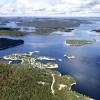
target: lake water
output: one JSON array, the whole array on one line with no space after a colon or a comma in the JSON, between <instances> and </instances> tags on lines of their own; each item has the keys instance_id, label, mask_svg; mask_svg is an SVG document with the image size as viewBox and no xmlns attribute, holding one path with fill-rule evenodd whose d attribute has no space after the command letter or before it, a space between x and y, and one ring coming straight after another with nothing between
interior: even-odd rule
<instances>
[{"instance_id":1,"label":"lake water","mask_svg":"<svg viewBox=\"0 0 100 100\"><path fill-rule=\"evenodd\" d=\"M93 98L97 100L100 100L100 61L100 36L93 34L96 32L91 32L91 30L95 29L100 28L100 21L98 20L91 20L90 23L83 23L78 27L75 28L75 30L69 33L60 32L56 32L52 34L46 35L35 35L31 34L23 36L17 37L4 36L0 36L0 37L4 37L17 39L21 39L25 41L26 42L22 45L4 50L1 50L0 53L0 58L1 60L3 56L16 53L24 53L32 51L40 51L39 53L35 53L36 55L45 56L51 57L56 59L56 61L55 61L59 66L59 68L57 70L63 74L65 74L70 75L76 79L77 83L72 89L77 91L80 93L84 94ZM90 39L88 40L96 39L97 42L93 44L90 44L82 46L68 46L64 44L64 41L67 39ZM71 60L66 59L64 56L67 52L71 52L76 58ZM59 59L62 59L62 61L59 61Z\"/></svg>"}]
</instances>

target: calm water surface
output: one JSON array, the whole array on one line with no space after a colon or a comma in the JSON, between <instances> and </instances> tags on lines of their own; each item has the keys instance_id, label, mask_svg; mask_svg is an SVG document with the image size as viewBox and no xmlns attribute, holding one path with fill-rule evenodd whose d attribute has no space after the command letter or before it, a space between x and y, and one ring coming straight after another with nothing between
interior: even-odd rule
<instances>
[{"instance_id":1,"label":"calm water surface","mask_svg":"<svg viewBox=\"0 0 100 100\"><path fill-rule=\"evenodd\" d=\"M100 36L98 35L92 34L96 32L92 32L90 31L96 28L100 28L100 21L90 21L92 22L91 24L87 23L86 24L82 24L78 27L72 32L74 34L71 36L67 36L67 33L65 34L61 32L60 33L60 34L41 35L28 35L20 37L12 37L8 36L9 38L22 39L25 41L24 45L22 45L4 50L0 51L0 58L2 59L3 56L15 53L23 53L31 51L39 51L41 52L35 54L42 56L48 56L56 59L56 61L55 61L59 66L59 68L57 70L63 74L67 74L70 75L76 79L77 83L72 89L77 91L81 93L91 97L97 100L100 100L100 61ZM88 40L96 39L97 42L94 44L90 44L82 46L66 46L63 42L67 39L90 39ZM72 60L69 60L64 57L64 54L68 53L66 52L71 52L76 58ZM59 61L59 59L62 59L62 61ZM8 37L6 36L0 36L3 37Z\"/></svg>"}]
</instances>

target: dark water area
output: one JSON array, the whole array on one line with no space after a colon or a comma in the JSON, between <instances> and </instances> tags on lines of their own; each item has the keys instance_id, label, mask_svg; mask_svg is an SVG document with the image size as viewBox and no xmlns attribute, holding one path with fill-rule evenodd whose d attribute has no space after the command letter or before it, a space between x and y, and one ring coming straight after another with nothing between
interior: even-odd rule
<instances>
[{"instance_id":1,"label":"dark water area","mask_svg":"<svg viewBox=\"0 0 100 100\"><path fill-rule=\"evenodd\" d=\"M24 44L24 41L22 40L17 40L5 38L0 38L0 50L2 50L16 46L23 44Z\"/></svg>"},{"instance_id":2,"label":"dark water area","mask_svg":"<svg viewBox=\"0 0 100 100\"><path fill-rule=\"evenodd\" d=\"M81 23L80 26L76 27L75 28L72 32L57 32L46 35L42 35L31 34L23 36L16 37L6 36L0 36L0 37L4 38L3 37L15 39L19 39L24 40L24 44L19 46L0 51L0 58L2 59L3 56L16 53L24 53L32 51L41 51L35 55L51 57L57 60L53 61L59 65L59 68L56 70L58 71L64 75L66 74L71 76L76 79L77 84L71 88L73 89L73 90L88 96L97 100L100 100L100 35L96 34L96 32L92 32L92 30L100 28L100 20L96 18L97 19L89 19L89 21L90 23L87 22L88 20L87 18L84 23ZM66 39L86 39L91 40L96 39L96 43L92 44L89 44L81 46L68 46L64 44L64 43ZM68 53L66 52L71 52L75 57L75 59L69 60L64 57L64 54ZM43 63L47 63L47 61L42 61ZM18 62L14 61L14 63L19 63L20 61ZM83 20L81 21L83 22ZM62 60L59 60L60 59Z\"/></svg>"},{"instance_id":3,"label":"dark water area","mask_svg":"<svg viewBox=\"0 0 100 100\"><path fill-rule=\"evenodd\" d=\"M52 63L54 61L48 60L36 60L36 62L40 62L44 64L48 64L46 63L50 62Z\"/></svg>"},{"instance_id":4,"label":"dark water area","mask_svg":"<svg viewBox=\"0 0 100 100\"><path fill-rule=\"evenodd\" d=\"M23 61L20 60L14 60L9 64L19 64Z\"/></svg>"}]
</instances>

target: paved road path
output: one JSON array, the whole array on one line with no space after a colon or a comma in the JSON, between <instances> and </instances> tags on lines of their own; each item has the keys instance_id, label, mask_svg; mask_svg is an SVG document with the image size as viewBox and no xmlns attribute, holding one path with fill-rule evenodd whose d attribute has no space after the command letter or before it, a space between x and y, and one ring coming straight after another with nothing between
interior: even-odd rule
<instances>
[{"instance_id":1,"label":"paved road path","mask_svg":"<svg viewBox=\"0 0 100 100\"><path fill-rule=\"evenodd\" d=\"M52 78L53 78L51 86L51 91L54 96L55 90L54 92L54 87L55 79L54 74L51 74Z\"/></svg>"}]
</instances>

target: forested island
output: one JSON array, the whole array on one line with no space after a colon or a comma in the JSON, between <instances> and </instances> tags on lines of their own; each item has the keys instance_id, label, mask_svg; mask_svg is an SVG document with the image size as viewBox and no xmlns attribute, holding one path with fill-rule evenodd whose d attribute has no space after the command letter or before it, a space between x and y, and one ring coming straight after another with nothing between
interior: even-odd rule
<instances>
[{"instance_id":1,"label":"forested island","mask_svg":"<svg viewBox=\"0 0 100 100\"><path fill-rule=\"evenodd\" d=\"M80 46L88 44L92 44L96 42L96 40L95 39L91 40L82 40L78 39L75 39L71 40L67 40L66 39L65 44L72 46Z\"/></svg>"}]
</instances>

